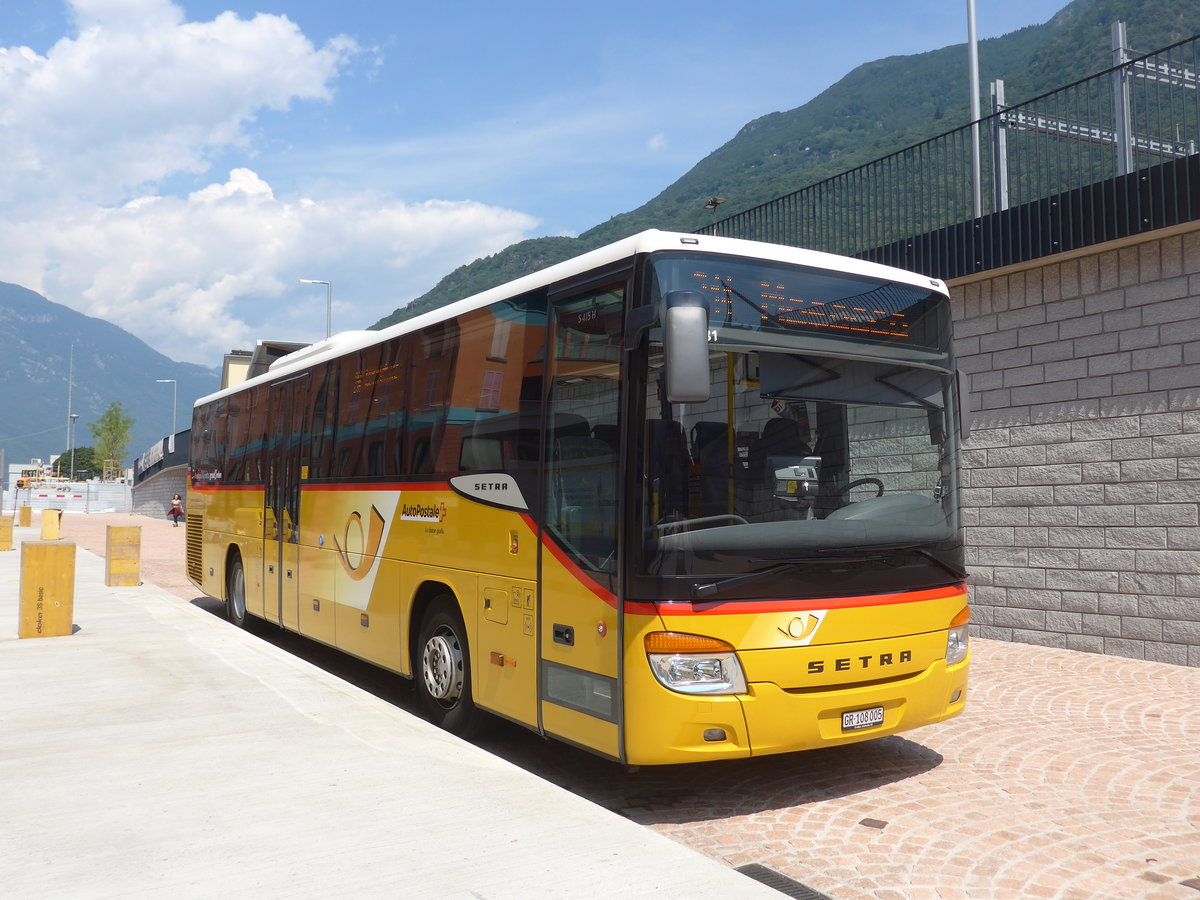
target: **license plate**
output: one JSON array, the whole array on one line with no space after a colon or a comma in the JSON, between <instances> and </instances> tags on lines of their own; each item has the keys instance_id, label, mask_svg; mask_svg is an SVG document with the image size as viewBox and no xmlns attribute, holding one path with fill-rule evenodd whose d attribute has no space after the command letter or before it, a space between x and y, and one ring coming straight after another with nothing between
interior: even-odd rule
<instances>
[{"instance_id":1,"label":"license plate","mask_svg":"<svg viewBox=\"0 0 1200 900\"><path fill-rule=\"evenodd\" d=\"M884 710L882 706L865 709L845 712L842 715L842 731L850 731L863 729L881 725L884 720Z\"/></svg>"}]
</instances>

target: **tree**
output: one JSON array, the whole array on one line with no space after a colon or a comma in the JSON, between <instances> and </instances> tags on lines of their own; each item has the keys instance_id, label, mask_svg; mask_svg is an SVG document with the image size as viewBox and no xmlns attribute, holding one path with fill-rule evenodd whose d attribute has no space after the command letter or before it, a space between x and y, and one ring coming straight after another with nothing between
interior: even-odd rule
<instances>
[{"instance_id":1,"label":"tree","mask_svg":"<svg viewBox=\"0 0 1200 900\"><path fill-rule=\"evenodd\" d=\"M83 473L87 473L88 477L98 477L102 474L103 468L102 459L98 456L93 446L74 447L74 472L77 479ZM71 452L69 448L61 454L55 461L54 465L56 477L64 481L71 477Z\"/></svg>"},{"instance_id":2,"label":"tree","mask_svg":"<svg viewBox=\"0 0 1200 900\"><path fill-rule=\"evenodd\" d=\"M97 461L102 464L107 460L115 460L119 466L123 467L125 454L132 437L132 429L135 421L119 402L113 401L96 422L89 425L93 439Z\"/></svg>"}]
</instances>

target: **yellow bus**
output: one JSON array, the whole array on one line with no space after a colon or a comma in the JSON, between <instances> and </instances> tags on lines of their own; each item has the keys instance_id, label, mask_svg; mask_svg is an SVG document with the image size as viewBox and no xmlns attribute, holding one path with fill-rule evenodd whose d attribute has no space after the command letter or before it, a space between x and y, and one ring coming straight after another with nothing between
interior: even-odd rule
<instances>
[{"instance_id":1,"label":"yellow bus","mask_svg":"<svg viewBox=\"0 0 1200 900\"><path fill-rule=\"evenodd\" d=\"M942 282L870 263L766 243L648 231L380 331L343 333L279 359L261 376L196 401L192 428L187 546L188 577L208 595L223 600L234 624L258 617L410 678L430 719L454 733L471 734L490 713L631 766L751 757L872 739L953 717L965 708L968 664L968 613L959 512L959 384L953 362L948 294Z\"/></svg>"}]
</instances>

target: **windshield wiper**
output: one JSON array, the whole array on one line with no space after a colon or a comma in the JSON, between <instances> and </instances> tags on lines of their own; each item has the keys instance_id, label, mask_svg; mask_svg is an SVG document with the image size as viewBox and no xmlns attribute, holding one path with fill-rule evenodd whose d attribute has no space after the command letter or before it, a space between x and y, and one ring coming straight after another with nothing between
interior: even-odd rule
<instances>
[{"instance_id":1,"label":"windshield wiper","mask_svg":"<svg viewBox=\"0 0 1200 900\"><path fill-rule=\"evenodd\" d=\"M821 554L809 557L789 558L765 569L728 577L706 584L693 585L691 589L692 596L697 599L710 597L728 588L748 583L777 574L797 564L812 563L862 562L873 557L852 556L852 557Z\"/></svg>"},{"instance_id":2,"label":"windshield wiper","mask_svg":"<svg viewBox=\"0 0 1200 900\"><path fill-rule=\"evenodd\" d=\"M797 564L824 563L862 563L880 559L879 551L907 551L923 556L959 579L964 580L968 577L968 573L949 564L930 551L913 545L897 545L899 546L871 547L872 555L833 555L844 551L818 551L818 555L785 559L766 569L748 573L726 577L710 583L692 585L691 594L694 599L702 599L711 597L733 587L746 584L775 575Z\"/></svg>"}]
</instances>

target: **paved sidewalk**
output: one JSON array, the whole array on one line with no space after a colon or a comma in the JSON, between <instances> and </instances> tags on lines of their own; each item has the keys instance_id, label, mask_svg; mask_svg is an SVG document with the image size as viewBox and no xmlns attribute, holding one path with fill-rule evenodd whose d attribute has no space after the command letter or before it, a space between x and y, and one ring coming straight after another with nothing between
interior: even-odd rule
<instances>
[{"instance_id":1,"label":"paved sidewalk","mask_svg":"<svg viewBox=\"0 0 1200 900\"><path fill-rule=\"evenodd\" d=\"M149 583L129 588L105 588L103 560L81 548L76 552L75 635L49 638L17 639L20 550L0 554L0 892L5 898L264 897L598 898L703 896L776 898L780 895L723 865L467 744ZM18 541L38 539L35 529L17 529Z\"/></svg>"},{"instance_id":2,"label":"paved sidewalk","mask_svg":"<svg viewBox=\"0 0 1200 900\"><path fill-rule=\"evenodd\" d=\"M1200 669L987 640L975 640L968 711L959 718L907 734L841 748L703 766L648 767L628 776L600 759L512 726L480 743L508 762L730 867L759 864L840 900L1200 900ZM107 524L143 525L143 576L187 601L198 595L182 572L184 533L165 520L113 515L66 517L65 536L101 551ZM401 718L409 693L391 676L298 638L269 630L244 637L272 660L279 642L298 669L309 659L334 668L341 677L312 683L316 695L374 691L396 702L378 714L389 722ZM12 833L7 826L6 701L0 703L0 836ZM0 627L0 678L6 681L7 646ZM6 872L5 837L0 837L0 886ZM151 609L180 605L160 594ZM206 600L184 608L213 610L215 601ZM209 750L210 765L219 770L221 753ZM240 634L205 611L212 625ZM611 897L643 896L636 888ZM686 889L673 896L698 896Z\"/></svg>"}]
</instances>

